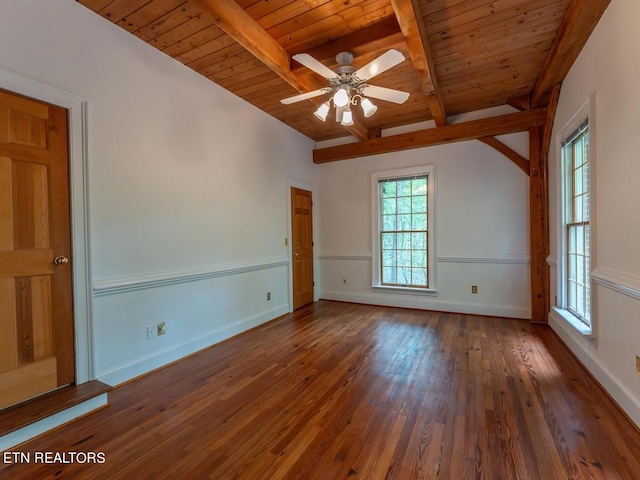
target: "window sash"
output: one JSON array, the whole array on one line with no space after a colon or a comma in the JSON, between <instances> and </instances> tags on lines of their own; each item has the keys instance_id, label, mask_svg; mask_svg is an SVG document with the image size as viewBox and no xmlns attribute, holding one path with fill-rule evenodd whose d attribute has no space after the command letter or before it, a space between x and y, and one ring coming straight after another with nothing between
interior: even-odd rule
<instances>
[{"instance_id":1,"label":"window sash","mask_svg":"<svg viewBox=\"0 0 640 480\"><path fill-rule=\"evenodd\" d=\"M567 276L566 280L567 290L567 309L577 318L586 325L590 326L590 257L589 253L590 241L590 227L589 222L578 222L576 223L567 224L566 228L567 244L566 268Z\"/></svg>"},{"instance_id":2,"label":"window sash","mask_svg":"<svg viewBox=\"0 0 640 480\"><path fill-rule=\"evenodd\" d=\"M380 277L382 285L418 288L429 288L429 263L428 230L396 230L394 231L380 231ZM405 235L411 245L407 248L398 248L405 245L398 245L398 239ZM417 236L424 236L420 242L425 248L414 248L414 240ZM385 249L385 237L394 238L393 245Z\"/></svg>"},{"instance_id":3,"label":"window sash","mask_svg":"<svg viewBox=\"0 0 640 480\"><path fill-rule=\"evenodd\" d=\"M579 134L575 136L572 142L565 144L566 153L569 164L570 186L569 198L570 203L568 213L567 223L574 223L584 221L589 221L590 213L589 179L588 130L582 130Z\"/></svg>"}]
</instances>

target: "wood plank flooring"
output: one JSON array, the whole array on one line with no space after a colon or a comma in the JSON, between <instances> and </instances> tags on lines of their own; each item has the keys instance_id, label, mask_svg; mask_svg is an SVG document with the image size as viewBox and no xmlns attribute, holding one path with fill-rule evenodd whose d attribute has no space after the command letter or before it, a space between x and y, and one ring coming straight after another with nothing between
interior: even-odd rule
<instances>
[{"instance_id":1,"label":"wood plank flooring","mask_svg":"<svg viewBox=\"0 0 640 480\"><path fill-rule=\"evenodd\" d=\"M389 308L321 301L243 334L114 390L110 395L110 407L12 450L30 456L30 463L0 461L0 478L23 479L89 478L94 479L432 479L640 479L640 433L563 346L552 330L526 321ZM34 463L36 452L102 452L105 463Z\"/></svg>"}]
</instances>

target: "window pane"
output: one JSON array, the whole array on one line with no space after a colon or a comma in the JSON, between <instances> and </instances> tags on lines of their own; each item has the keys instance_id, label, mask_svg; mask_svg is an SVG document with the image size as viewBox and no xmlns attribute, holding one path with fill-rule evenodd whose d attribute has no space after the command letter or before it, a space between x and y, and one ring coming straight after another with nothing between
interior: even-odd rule
<instances>
[{"instance_id":1,"label":"window pane","mask_svg":"<svg viewBox=\"0 0 640 480\"><path fill-rule=\"evenodd\" d=\"M411 229L411 225L412 215L410 214L404 214L402 215L398 215L397 228L397 230L410 231Z\"/></svg>"},{"instance_id":2,"label":"window pane","mask_svg":"<svg viewBox=\"0 0 640 480\"><path fill-rule=\"evenodd\" d=\"M415 267L426 267L427 256L426 255L426 250L414 250L412 253L412 266Z\"/></svg>"},{"instance_id":3,"label":"window pane","mask_svg":"<svg viewBox=\"0 0 640 480\"><path fill-rule=\"evenodd\" d=\"M590 228L588 223L584 227L585 246L585 250L588 255L590 251Z\"/></svg>"},{"instance_id":4,"label":"window pane","mask_svg":"<svg viewBox=\"0 0 640 480\"><path fill-rule=\"evenodd\" d=\"M577 195L583 193L583 168L581 167L574 171L574 182L575 194Z\"/></svg>"},{"instance_id":5,"label":"window pane","mask_svg":"<svg viewBox=\"0 0 640 480\"><path fill-rule=\"evenodd\" d=\"M583 161L583 157L582 156L583 152L582 145L582 137L577 137L579 138L575 141L574 152L574 168L576 168L582 165Z\"/></svg>"},{"instance_id":6,"label":"window pane","mask_svg":"<svg viewBox=\"0 0 640 480\"><path fill-rule=\"evenodd\" d=\"M588 163L583 166L582 171L583 174L582 183L584 186L585 191L589 191L589 165Z\"/></svg>"},{"instance_id":7,"label":"window pane","mask_svg":"<svg viewBox=\"0 0 640 480\"><path fill-rule=\"evenodd\" d=\"M397 269L397 278L396 280L398 284L405 285L411 285L411 269L412 268L408 267L399 266Z\"/></svg>"},{"instance_id":8,"label":"window pane","mask_svg":"<svg viewBox=\"0 0 640 480\"><path fill-rule=\"evenodd\" d=\"M396 200L395 198L392 198L388 199L383 199L382 204L383 215L394 214L396 213Z\"/></svg>"},{"instance_id":9,"label":"window pane","mask_svg":"<svg viewBox=\"0 0 640 480\"><path fill-rule=\"evenodd\" d=\"M583 206L582 202L583 198L582 196L577 196L579 197L574 198L574 209L573 213L574 215L573 222L571 223L576 223L584 221L583 220L582 216L583 210Z\"/></svg>"},{"instance_id":10,"label":"window pane","mask_svg":"<svg viewBox=\"0 0 640 480\"><path fill-rule=\"evenodd\" d=\"M584 279L584 264L583 257L578 256L577 258L576 256L576 269L575 278L578 283L582 284Z\"/></svg>"},{"instance_id":11,"label":"window pane","mask_svg":"<svg viewBox=\"0 0 640 480\"><path fill-rule=\"evenodd\" d=\"M422 232L420 233L412 233L411 237L412 239L412 249L426 250L427 246L427 242L426 233Z\"/></svg>"},{"instance_id":12,"label":"window pane","mask_svg":"<svg viewBox=\"0 0 640 480\"><path fill-rule=\"evenodd\" d=\"M589 207L589 194L588 192L583 195L583 211L582 218L583 216L583 221L589 221L590 216Z\"/></svg>"},{"instance_id":13,"label":"window pane","mask_svg":"<svg viewBox=\"0 0 640 480\"><path fill-rule=\"evenodd\" d=\"M427 218L426 214L414 214L412 220L412 228L414 231L417 230L427 230Z\"/></svg>"},{"instance_id":14,"label":"window pane","mask_svg":"<svg viewBox=\"0 0 640 480\"><path fill-rule=\"evenodd\" d=\"M418 197L413 197L412 200L412 207L411 211L414 213L425 213L426 215L426 197L422 196Z\"/></svg>"},{"instance_id":15,"label":"window pane","mask_svg":"<svg viewBox=\"0 0 640 480\"><path fill-rule=\"evenodd\" d=\"M396 230L396 216L394 215L383 215L383 230L387 231L391 231Z\"/></svg>"},{"instance_id":16,"label":"window pane","mask_svg":"<svg viewBox=\"0 0 640 480\"><path fill-rule=\"evenodd\" d=\"M397 196L400 197L407 197L411 196L411 180L405 180L401 181L398 181L397 184L398 185L397 190Z\"/></svg>"},{"instance_id":17,"label":"window pane","mask_svg":"<svg viewBox=\"0 0 640 480\"><path fill-rule=\"evenodd\" d=\"M568 272L569 280L572 281L576 281L576 274L575 276L576 268L576 258L575 254L570 254L569 256L569 260L568 265L569 263Z\"/></svg>"},{"instance_id":18,"label":"window pane","mask_svg":"<svg viewBox=\"0 0 640 480\"><path fill-rule=\"evenodd\" d=\"M384 283L391 284L395 284L396 282L396 268L394 267L383 267L382 271L383 275L382 282Z\"/></svg>"},{"instance_id":19,"label":"window pane","mask_svg":"<svg viewBox=\"0 0 640 480\"><path fill-rule=\"evenodd\" d=\"M576 299L576 287L575 283L571 282L569 284L569 290L568 295L569 293L568 305L570 306L575 305Z\"/></svg>"},{"instance_id":20,"label":"window pane","mask_svg":"<svg viewBox=\"0 0 640 480\"><path fill-rule=\"evenodd\" d=\"M412 271L412 284L416 286L427 286L426 270L421 268L413 268Z\"/></svg>"},{"instance_id":21,"label":"window pane","mask_svg":"<svg viewBox=\"0 0 640 480\"><path fill-rule=\"evenodd\" d=\"M409 233L398 233L397 236L397 247L395 248L402 249L410 249L411 247L411 234Z\"/></svg>"},{"instance_id":22,"label":"window pane","mask_svg":"<svg viewBox=\"0 0 640 480\"><path fill-rule=\"evenodd\" d=\"M416 179L412 180L412 194L422 196L426 195L427 189L427 180L426 178L422 178L420 179Z\"/></svg>"},{"instance_id":23,"label":"window pane","mask_svg":"<svg viewBox=\"0 0 640 480\"><path fill-rule=\"evenodd\" d=\"M398 198L397 205L397 209L398 213L411 213L411 208L412 201L411 197L401 197L403 198Z\"/></svg>"},{"instance_id":24,"label":"window pane","mask_svg":"<svg viewBox=\"0 0 640 480\"><path fill-rule=\"evenodd\" d=\"M398 250L397 253L397 265L401 267L411 266L412 255L410 250Z\"/></svg>"},{"instance_id":25,"label":"window pane","mask_svg":"<svg viewBox=\"0 0 640 480\"><path fill-rule=\"evenodd\" d=\"M383 267L391 267L396 265L395 256L395 251L393 250L384 250L382 253L382 261Z\"/></svg>"},{"instance_id":26,"label":"window pane","mask_svg":"<svg viewBox=\"0 0 640 480\"><path fill-rule=\"evenodd\" d=\"M576 240L575 227L573 226L569 226L568 231L569 240L568 243L568 253L571 254L576 253Z\"/></svg>"},{"instance_id":27,"label":"window pane","mask_svg":"<svg viewBox=\"0 0 640 480\"><path fill-rule=\"evenodd\" d=\"M385 182L381 182L382 186L382 196L383 198L394 197L396 196L396 186L397 186L396 182L392 181L387 181Z\"/></svg>"},{"instance_id":28,"label":"window pane","mask_svg":"<svg viewBox=\"0 0 640 480\"><path fill-rule=\"evenodd\" d=\"M392 233L382 233L382 249L385 250L395 249L396 247L396 234Z\"/></svg>"},{"instance_id":29,"label":"window pane","mask_svg":"<svg viewBox=\"0 0 640 480\"><path fill-rule=\"evenodd\" d=\"M575 233L576 243L575 252L579 254L584 254L584 235L583 237L584 227L581 225L579 225L575 227Z\"/></svg>"}]
</instances>

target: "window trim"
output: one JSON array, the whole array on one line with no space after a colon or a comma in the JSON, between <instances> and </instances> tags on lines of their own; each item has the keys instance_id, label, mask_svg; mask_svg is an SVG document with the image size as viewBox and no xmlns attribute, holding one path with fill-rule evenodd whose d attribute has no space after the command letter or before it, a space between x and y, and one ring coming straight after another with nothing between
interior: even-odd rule
<instances>
[{"instance_id":1,"label":"window trim","mask_svg":"<svg viewBox=\"0 0 640 480\"><path fill-rule=\"evenodd\" d=\"M594 93L585 102L576 113L559 131L556 136L557 182L557 264L556 277L557 305L553 307L557 314L580 333L585 336L594 337L596 333L596 298L593 279L591 273L596 267L596 216L596 124L595 111L596 101ZM568 197L572 180L569 170L570 166L564 157L563 151L564 147L572 138L574 134L585 121L588 122L589 136L589 207L590 243L589 247L590 269L590 324L586 324L584 320L578 317L568 309L568 288L567 284L568 270L567 266L568 252L568 224L570 206Z\"/></svg>"},{"instance_id":2,"label":"window trim","mask_svg":"<svg viewBox=\"0 0 640 480\"><path fill-rule=\"evenodd\" d=\"M371 177L372 233L372 290L380 292L425 295L437 295L436 233L436 173L435 164L422 166L372 172ZM381 223L380 212L380 202L379 181L384 180L401 178L428 175L427 212L427 234L428 256L427 254L429 281L429 288L383 285L381 281L380 262L381 249L380 244Z\"/></svg>"}]
</instances>

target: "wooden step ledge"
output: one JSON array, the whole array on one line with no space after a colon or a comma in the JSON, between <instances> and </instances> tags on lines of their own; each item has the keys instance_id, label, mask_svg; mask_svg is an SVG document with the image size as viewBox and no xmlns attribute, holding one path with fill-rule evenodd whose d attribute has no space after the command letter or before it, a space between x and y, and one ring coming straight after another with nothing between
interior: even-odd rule
<instances>
[{"instance_id":1,"label":"wooden step ledge","mask_svg":"<svg viewBox=\"0 0 640 480\"><path fill-rule=\"evenodd\" d=\"M77 385L70 385L0 411L0 437L8 434L55 414L75 406L112 390L111 386L96 380Z\"/></svg>"}]
</instances>

